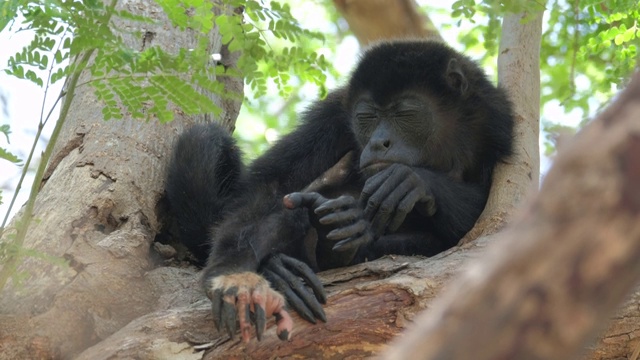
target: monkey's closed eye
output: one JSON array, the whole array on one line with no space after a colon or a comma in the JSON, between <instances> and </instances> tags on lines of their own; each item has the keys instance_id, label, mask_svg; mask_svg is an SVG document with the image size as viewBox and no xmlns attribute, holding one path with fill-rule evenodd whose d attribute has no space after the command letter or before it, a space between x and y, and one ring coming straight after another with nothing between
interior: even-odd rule
<instances>
[{"instance_id":1,"label":"monkey's closed eye","mask_svg":"<svg viewBox=\"0 0 640 360\"><path fill-rule=\"evenodd\" d=\"M417 115L418 115L418 111L412 110L402 110L404 111L400 111L396 112L395 116L398 117L413 117Z\"/></svg>"},{"instance_id":2,"label":"monkey's closed eye","mask_svg":"<svg viewBox=\"0 0 640 360\"><path fill-rule=\"evenodd\" d=\"M377 115L374 113L358 113L357 112L356 117L358 120L372 120L377 118Z\"/></svg>"}]
</instances>

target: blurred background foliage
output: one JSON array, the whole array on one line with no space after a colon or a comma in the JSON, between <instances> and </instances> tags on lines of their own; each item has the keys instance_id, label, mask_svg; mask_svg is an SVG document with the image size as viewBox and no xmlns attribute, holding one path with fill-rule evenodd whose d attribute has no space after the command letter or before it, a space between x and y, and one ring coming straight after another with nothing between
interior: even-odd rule
<instances>
[{"instance_id":1,"label":"blurred background foliage","mask_svg":"<svg viewBox=\"0 0 640 360\"><path fill-rule=\"evenodd\" d=\"M545 11L541 49L542 137L546 156L553 154L559 134L572 133L623 88L638 61L640 6L637 0L510 0L444 0L440 1L416 0L424 13L431 19L447 43L477 59L490 74L495 74L502 15L509 11ZM255 158L297 123L298 114L313 100L326 95L327 91L342 84L357 59L360 46L331 0L225 0L228 4L245 9L242 20L227 14L220 14L213 19L212 2L197 0L156 0L176 26L208 31L215 22L232 50L243 50L239 75L245 77L245 105L237 123L235 136L239 139L247 158ZM116 31L100 37L82 35L85 30L94 34L100 23L104 4L95 0L67 0L60 2L45 0L6 0L0 6L0 29L5 33L35 30L41 37L63 33L66 41L72 40L69 51L49 57L61 64L85 47L96 46L112 63L131 64L129 72L144 61L146 69L167 69L167 56L158 49L148 49L142 52L122 48ZM117 81L94 81L98 95L106 102L107 117L120 118L116 98L126 95L122 102L134 109L146 102L165 105L172 101L187 110L202 108L202 104L189 103L192 96L177 97L170 94L158 94L157 89L146 89L132 77L126 82L126 75ZM26 68L47 69L41 61L49 59L39 54L56 44L52 40L46 49L34 42L10 58L6 73L43 85L48 79ZM190 89L189 79L177 84L178 76L165 76L162 80L175 88ZM68 76L69 67L62 64L50 79L52 84ZM156 110L158 119L167 120L173 116L160 105ZM191 50L189 57L200 61L198 55ZM189 16L184 15L187 8L197 9ZM217 93L215 83L207 87ZM87 16L76 16L81 9ZM93 44L102 38L104 44ZM118 16L130 16L119 11ZM95 74L104 74L102 68Z\"/></svg>"},{"instance_id":2,"label":"blurred background foliage","mask_svg":"<svg viewBox=\"0 0 640 360\"><path fill-rule=\"evenodd\" d=\"M638 47L640 43L640 6L637 0L557 0L548 2L524 0L509 1L489 0L432 1L418 0L419 7L430 17L445 40L452 46L478 60L487 71L495 76L502 15L505 11L538 10L544 7L545 11L541 49L541 85L542 143L545 155L550 156L555 152L557 141L564 135L573 133L599 110L607 104L625 85L638 63ZM247 158L251 159L263 152L271 143L290 130L297 123L297 116L309 103L323 94L317 86L301 79L292 79L293 88L287 97L280 97L272 80L267 82L268 90L265 95L256 97L249 88L245 93L246 101L237 124L236 137L240 139ZM303 1L285 0L290 4L292 15L306 28L324 35L324 39L306 39L298 44L304 48L310 47L328 61L325 87L330 89L342 84L357 59L358 44L331 0L313 0ZM271 39L270 46L280 46L278 39Z\"/></svg>"}]
</instances>

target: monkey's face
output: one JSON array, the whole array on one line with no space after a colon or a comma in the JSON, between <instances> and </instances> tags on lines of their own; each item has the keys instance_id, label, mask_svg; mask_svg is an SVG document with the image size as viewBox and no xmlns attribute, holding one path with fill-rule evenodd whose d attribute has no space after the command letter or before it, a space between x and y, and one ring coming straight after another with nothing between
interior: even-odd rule
<instances>
[{"instance_id":1,"label":"monkey's face","mask_svg":"<svg viewBox=\"0 0 640 360\"><path fill-rule=\"evenodd\" d=\"M357 138L362 147L360 168L367 178L394 163L399 163L411 166L425 165L425 151L430 137L437 129L429 99L424 94L414 91L408 91L381 104L375 101L369 95L363 95L354 103L351 112L353 127Z\"/></svg>"}]
</instances>

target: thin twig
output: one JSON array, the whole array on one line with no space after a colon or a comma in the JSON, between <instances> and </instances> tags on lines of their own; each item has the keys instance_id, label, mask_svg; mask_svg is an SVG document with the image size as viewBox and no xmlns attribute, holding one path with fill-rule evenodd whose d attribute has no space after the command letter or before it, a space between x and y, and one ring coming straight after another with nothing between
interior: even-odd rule
<instances>
[{"instance_id":1,"label":"thin twig","mask_svg":"<svg viewBox=\"0 0 640 360\"><path fill-rule=\"evenodd\" d=\"M43 119L45 105L50 85L50 81L55 63L53 60L48 72L46 85L41 107L41 113L38 128L31 148L27 159L23 167L20 178L16 187L2 223L0 227L0 237L2 236L10 214L21 188L29 168L32 159L35 152L35 148L40 139L40 136L53 111L64 94L64 90L60 92L56 100L52 106L46 118ZM61 44L63 44L65 35L66 35L68 28L65 29L57 45L55 53L60 49Z\"/></svg>"}]
</instances>

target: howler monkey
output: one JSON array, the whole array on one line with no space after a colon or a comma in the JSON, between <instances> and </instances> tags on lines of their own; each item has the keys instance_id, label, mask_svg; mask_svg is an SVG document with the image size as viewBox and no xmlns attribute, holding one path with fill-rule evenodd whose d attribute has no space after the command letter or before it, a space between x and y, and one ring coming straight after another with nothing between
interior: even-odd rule
<instances>
[{"instance_id":1,"label":"howler monkey","mask_svg":"<svg viewBox=\"0 0 640 360\"><path fill-rule=\"evenodd\" d=\"M505 92L491 84L482 70L470 59L441 43L422 41L401 41L378 44L364 53L346 85L311 106L304 112L299 126L246 168L242 164L237 146L227 133L214 124L195 125L180 136L176 144L169 169L167 188L168 199L179 224L181 239L205 266L201 281L210 300L217 329L225 328L233 337L238 323L244 340L249 341L253 324L259 340L262 336L267 316L276 316L278 336L288 338L293 323L284 307L284 298L307 321L326 320L320 303L326 300L322 286L312 271L354 264L389 254L421 255L430 256L454 246L474 224L486 204L495 165L511 153L513 120L512 108Z\"/></svg>"}]
</instances>

